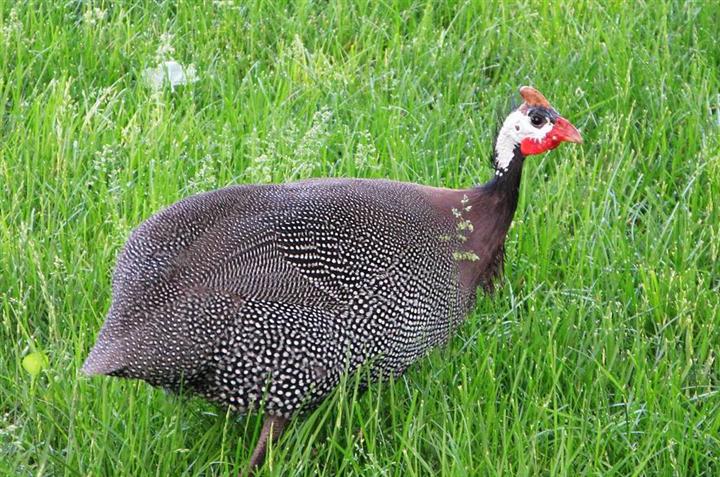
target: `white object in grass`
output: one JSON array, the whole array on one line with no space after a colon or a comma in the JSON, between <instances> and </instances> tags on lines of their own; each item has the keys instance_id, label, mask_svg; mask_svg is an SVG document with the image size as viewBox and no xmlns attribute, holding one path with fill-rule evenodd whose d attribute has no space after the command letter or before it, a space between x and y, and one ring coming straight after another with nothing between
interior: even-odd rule
<instances>
[{"instance_id":1,"label":"white object in grass","mask_svg":"<svg viewBox=\"0 0 720 477\"><path fill-rule=\"evenodd\" d=\"M152 89L156 91L162 89L166 82L169 83L172 91L177 86L196 82L200 79L198 78L195 66L191 64L186 67L179 63L173 60L160 62L157 67L145 69L142 74L143 78Z\"/></svg>"}]
</instances>

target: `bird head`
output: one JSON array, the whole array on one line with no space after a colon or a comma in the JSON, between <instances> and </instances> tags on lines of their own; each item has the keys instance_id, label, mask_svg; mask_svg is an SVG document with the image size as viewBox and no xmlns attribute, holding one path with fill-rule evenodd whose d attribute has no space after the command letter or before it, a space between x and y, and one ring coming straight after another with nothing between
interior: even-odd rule
<instances>
[{"instance_id":1,"label":"bird head","mask_svg":"<svg viewBox=\"0 0 720 477\"><path fill-rule=\"evenodd\" d=\"M566 119L559 115L542 94L537 90L529 86L522 86L519 91L524 102L507 116L501 128L497 138L495 150L495 164L497 173L501 175L507 170L519 151L521 157L539 154L552 150L563 142L582 143L582 137L577 129Z\"/></svg>"}]
</instances>

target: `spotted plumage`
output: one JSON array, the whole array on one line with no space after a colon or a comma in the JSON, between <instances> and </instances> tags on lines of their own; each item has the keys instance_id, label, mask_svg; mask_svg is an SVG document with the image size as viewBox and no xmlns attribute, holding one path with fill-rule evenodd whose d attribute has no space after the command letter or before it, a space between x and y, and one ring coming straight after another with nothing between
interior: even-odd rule
<instances>
[{"instance_id":1,"label":"spotted plumage","mask_svg":"<svg viewBox=\"0 0 720 477\"><path fill-rule=\"evenodd\" d=\"M244 412L263 409L268 415L250 466L261 464L268 439L277 437L291 417L318 404L333 390L344 374L364 369L363 380L398 375L430 349L447 341L472 307L477 287L490 291L502 270L504 241L516 207L524 156L552 149L563 141L580 142L579 132L555 112L538 91L526 87L520 90L526 102L503 123L494 152L497 175L488 184L467 190L451 190L383 180L342 179L305 181L290 184L236 186L187 198L154 215L133 232L118 259L113 281L112 305L96 343L82 369L87 373L136 378L173 390L183 387L225 406Z\"/></svg>"},{"instance_id":2,"label":"spotted plumage","mask_svg":"<svg viewBox=\"0 0 720 477\"><path fill-rule=\"evenodd\" d=\"M305 407L316 404L334 388L342 374L371 362L371 375L397 375L430 348L445 341L470 305L470 295L458 289L457 262L452 259L453 242L441 239L454 226L436 211L418 186L388 181L334 180L263 186L238 186L185 199L151 218L133 233L119 259L114 277L112 309L87 367L96 366L109 374L140 379L172 389L182 384L212 400L242 411L263 407L269 413L289 417Z\"/></svg>"}]
</instances>

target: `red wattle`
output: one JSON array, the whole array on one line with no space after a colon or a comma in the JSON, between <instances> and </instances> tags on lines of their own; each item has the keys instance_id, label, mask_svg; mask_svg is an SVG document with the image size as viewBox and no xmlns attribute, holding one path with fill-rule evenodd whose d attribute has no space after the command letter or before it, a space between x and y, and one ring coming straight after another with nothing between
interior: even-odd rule
<instances>
[{"instance_id":1,"label":"red wattle","mask_svg":"<svg viewBox=\"0 0 720 477\"><path fill-rule=\"evenodd\" d=\"M528 138L522 140L520 146L521 153L525 156L540 154L553 149L557 147L562 141L560 138L553 134L552 129L543 139L539 140Z\"/></svg>"}]
</instances>

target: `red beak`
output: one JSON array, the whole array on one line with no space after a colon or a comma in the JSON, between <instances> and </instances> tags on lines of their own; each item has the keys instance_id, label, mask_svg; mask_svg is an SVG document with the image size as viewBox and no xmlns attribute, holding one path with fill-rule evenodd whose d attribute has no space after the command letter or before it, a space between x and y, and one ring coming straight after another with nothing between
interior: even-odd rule
<instances>
[{"instance_id":1,"label":"red beak","mask_svg":"<svg viewBox=\"0 0 720 477\"><path fill-rule=\"evenodd\" d=\"M562 142L583 143L582 137L578 130L567 120L562 117L558 117L553 128L548 135L552 138L553 142L559 143Z\"/></svg>"}]
</instances>

